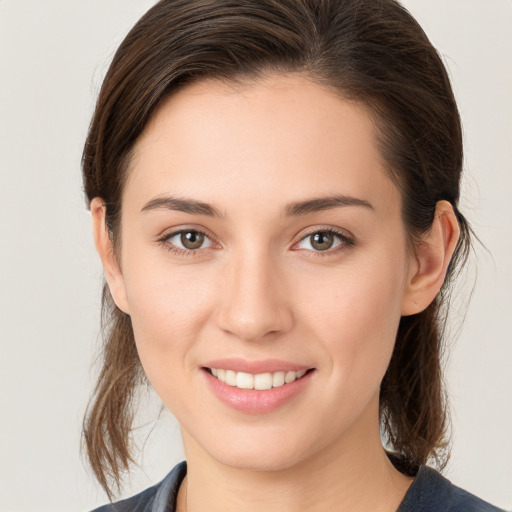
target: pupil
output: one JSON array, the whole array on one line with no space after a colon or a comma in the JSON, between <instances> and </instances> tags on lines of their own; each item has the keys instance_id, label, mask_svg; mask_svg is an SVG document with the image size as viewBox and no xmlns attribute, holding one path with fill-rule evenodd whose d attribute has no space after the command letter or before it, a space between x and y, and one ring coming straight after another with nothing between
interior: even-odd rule
<instances>
[{"instance_id":1,"label":"pupil","mask_svg":"<svg viewBox=\"0 0 512 512\"><path fill-rule=\"evenodd\" d=\"M192 231L188 232L181 233L181 241L184 247L188 249L196 249L200 247L203 243L204 239L204 235L198 232Z\"/></svg>"},{"instance_id":2,"label":"pupil","mask_svg":"<svg viewBox=\"0 0 512 512\"><path fill-rule=\"evenodd\" d=\"M334 238L332 233L324 232L319 232L313 235L312 245L315 249L322 250L327 250L332 246Z\"/></svg>"}]
</instances>

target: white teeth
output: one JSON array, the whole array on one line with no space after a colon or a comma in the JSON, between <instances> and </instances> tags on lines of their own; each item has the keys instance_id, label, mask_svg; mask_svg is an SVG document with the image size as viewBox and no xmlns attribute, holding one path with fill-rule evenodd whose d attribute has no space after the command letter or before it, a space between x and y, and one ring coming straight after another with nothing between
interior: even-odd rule
<instances>
[{"instance_id":1,"label":"white teeth","mask_svg":"<svg viewBox=\"0 0 512 512\"><path fill-rule=\"evenodd\" d=\"M225 377L225 383L226 383L231 386L236 386L237 379L237 375L235 371L230 370L226 370Z\"/></svg>"},{"instance_id":2,"label":"white teeth","mask_svg":"<svg viewBox=\"0 0 512 512\"><path fill-rule=\"evenodd\" d=\"M284 385L285 381L285 373L286 372L280 371L273 374L273 379L272 386L274 387L278 387Z\"/></svg>"},{"instance_id":3,"label":"white teeth","mask_svg":"<svg viewBox=\"0 0 512 512\"><path fill-rule=\"evenodd\" d=\"M254 376L254 389L259 390L264 390L271 389L272 387L273 381L272 374L270 373L264 373L262 374L258 374Z\"/></svg>"},{"instance_id":4,"label":"white teeth","mask_svg":"<svg viewBox=\"0 0 512 512\"><path fill-rule=\"evenodd\" d=\"M285 383L287 384L295 381L296 379L296 373L292 371L288 371L285 376Z\"/></svg>"},{"instance_id":5,"label":"white teeth","mask_svg":"<svg viewBox=\"0 0 512 512\"><path fill-rule=\"evenodd\" d=\"M237 387L241 389L253 389L254 387L254 377L252 374L241 372L237 372L236 379L236 387Z\"/></svg>"},{"instance_id":6,"label":"white teeth","mask_svg":"<svg viewBox=\"0 0 512 512\"><path fill-rule=\"evenodd\" d=\"M307 370L301 370L296 372L292 371L285 372L281 371L271 373L269 372L255 375L244 372L237 372L230 370L211 368L212 375L228 385L242 389L269 390L269 389L291 383L305 375Z\"/></svg>"}]
</instances>

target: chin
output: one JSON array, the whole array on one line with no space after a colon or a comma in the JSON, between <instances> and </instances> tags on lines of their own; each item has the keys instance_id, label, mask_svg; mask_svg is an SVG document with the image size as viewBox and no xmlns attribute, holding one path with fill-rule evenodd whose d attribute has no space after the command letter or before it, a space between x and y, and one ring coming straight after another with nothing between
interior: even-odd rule
<instances>
[{"instance_id":1,"label":"chin","mask_svg":"<svg viewBox=\"0 0 512 512\"><path fill-rule=\"evenodd\" d=\"M265 450L257 450L258 454L251 451L244 453L235 453L219 454L217 458L218 462L235 469L241 470L266 472L273 471L285 471L297 465L301 462L296 453L292 454L274 454Z\"/></svg>"},{"instance_id":2,"label":"chin","mask_svg":"<svg viewBox=\"0 0 512 512\"><path fill-rule=\"evenodd\" d=\"M210 439L208 443L203 445L203 449L213 458L226 466L242 470L253 471L284 471L296 466L309 457L309 447L306 441L298 438L291 439L289 435L285 435L281 432L279 436L270 436L267 432L251 437L249 435L229 436L221 440Z\"/></svg>"}]
</instances>

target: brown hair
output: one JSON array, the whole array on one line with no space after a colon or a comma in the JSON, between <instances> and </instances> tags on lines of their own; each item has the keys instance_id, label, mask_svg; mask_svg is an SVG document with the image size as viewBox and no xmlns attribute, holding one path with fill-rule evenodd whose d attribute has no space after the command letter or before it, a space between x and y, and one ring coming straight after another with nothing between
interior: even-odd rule
<instances>
[{"instance_id":1,"label":"brown hair","mask_svg":"<svg viewBox=\"0 0 512 512\"><path fill-rule=\"evenodd\" d=\"M401 471L412 473L431 456L442 462L446 439L446 409L441 370L442 339L448 281L469 250L469 227L457 208L462 167L462 140L460 118L446 71L437 52L413 17L395 0L161 0L143 16L121 43L102 85L83 154L83 177L87 201L100 196L106 204L106 220L114 245L118 242L122 191L132 147L164 97L195 81L210 78L231 82L256 80L270 73L298 72L369 108L376 122L380 148L393 179L402 192L404 221L411 241L431 228L437 201L446 199L453 205L462 233L441 292L425 311L401 319L393 356L381 387L381 424L390 446L406 462ZM130 436L133 413L132 400L138 385L145 380L136 350L130 318L117 309L105 285L103 295L104 340L102 369L84 420L84 438L88 456L99 482L111 497L111 482L119 487L122 471L128 469L131 459Z\"/></svg>"}]
</instances>

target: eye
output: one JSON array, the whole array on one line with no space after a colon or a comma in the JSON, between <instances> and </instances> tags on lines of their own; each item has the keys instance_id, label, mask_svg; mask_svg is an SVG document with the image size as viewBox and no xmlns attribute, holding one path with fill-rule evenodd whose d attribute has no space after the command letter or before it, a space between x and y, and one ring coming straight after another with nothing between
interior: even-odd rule
<instances>
[{"instance_id":1,"label":"eye","mask_svg":"<svg viewBox=\"0 0 512 512\"><path fill-rule=\"evenodd\" d=\"M324 229L315 231L307 235L300 240L296 246L299 249L303 249L318 252L332 252L338 248L353 244L353 241L349 237L342 233L337 231Z\"/></svg>"},{"instance_id":2,"label":"eye","mask_svg":"<svg viewBox=\"0 0 512 512\"><path fill-rule=\"evenodd\" d=\"M213 241L204 233L198 230L188 229L184 229L166 235L159 241L166 246L170 251L178 253L186 253L211 247L214 245Z\"/></svg>"}]
</instances>

